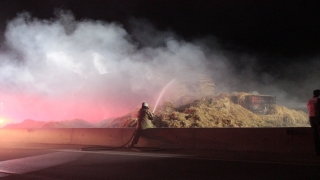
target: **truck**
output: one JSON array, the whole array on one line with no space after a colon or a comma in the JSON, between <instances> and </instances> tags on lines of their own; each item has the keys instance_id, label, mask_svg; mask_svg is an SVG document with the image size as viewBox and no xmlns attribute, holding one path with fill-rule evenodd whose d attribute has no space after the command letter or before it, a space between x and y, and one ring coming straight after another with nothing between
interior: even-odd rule
<instances>
[{"instance_id":1,"label":"truck","mask_svg":"<svg viewBox=\"0 0 320 180\"><path fill-rule=\"evenodd\" d=\"M238 104L256 114L264 115L269 114L270 111L272 106L276 104L276 96L266 95L258 95L248 94L240 97L238 96L234 96L230 99L236 104Z\"/></svg>"}]
</instances>

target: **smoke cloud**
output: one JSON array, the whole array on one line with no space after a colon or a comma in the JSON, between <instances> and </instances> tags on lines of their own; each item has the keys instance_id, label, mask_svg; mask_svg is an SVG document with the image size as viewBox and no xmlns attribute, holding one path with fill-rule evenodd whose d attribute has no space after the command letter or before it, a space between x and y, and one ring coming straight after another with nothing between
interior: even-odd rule
<instances>
[{"instance_id":1,"label":"smoke cloud","mask_svg":"<svg viewBox=\"0 0 320 180\"><path fill-rule=\"evenodd\" d=\"M279 96L278 100L288 99L284 86L275 85L283 82L273 74L268 72L256 73L261 70L254 56L234 53L221 49L214 39L210 44L206 43L211 38L188 42L182 40L172 32L159 32L146 21L132 19L130 35L121 24L85 19L87 20L76 21L71 12L60 12L55 19L43 20L35 18L27 13L22 13L8 23L5 33L5 47L0 54L0 79L1 101L3 105L1 116L12 121L21 121L28 118L38 120L61 120L79 118L94 122L123 115L142 104L145 100L149 104L154 105L163 87L174 78L176 82L183 82L189 87L197 86L197 76L201 74L212 78L215 84L215 93L238 91L257 91L262 94L269 94ZM310 87L309 82L303 82L306 86ZM294 102L300 101L291 97ZM194 93L191 89L188 94Z\"/></svg>"},{"instance_id":2,"label":"smoke cloud","mask_svg":"<svg viewBox=\"0 0 320 180\"><path fill-rule=\"evenodd\" d=\"M147 39L152 42L152 34L135 34L139 39L140 46L127 32L120 24L89 20L76 21L71 13L60 13L56 19L42 20L32 17L27 13L22 13L6 25L5 40L6 50L0 54L1 62L0 80L1 86L1 99L3 103L2 116L18 121L28 118L39 120L59 120L77 118L94 121L122 115L138 106L144 101L154 104L163 86L171 80L177 78L189 83L194 83L196 79L194 77L196 73L203 73L207 71L205 65L206 57L199 47L193 44L175 39L171 34L159 34L154 37L157 41L151 46L143 46Z\"/></svg>"}]
</instances>

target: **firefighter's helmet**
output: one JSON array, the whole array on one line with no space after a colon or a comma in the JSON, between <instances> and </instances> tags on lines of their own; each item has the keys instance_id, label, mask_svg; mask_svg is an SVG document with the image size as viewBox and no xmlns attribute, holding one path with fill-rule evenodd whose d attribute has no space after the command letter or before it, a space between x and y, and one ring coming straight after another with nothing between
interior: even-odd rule
<instances>
[{"instance_id":1,"label":"firefighter's helmet","mask_svg":"<svg viewBox=\"0 0 320 180\"><path fill-rule=\"evenodd\" d=\"M145 102L143 102L142 105L142 107L147 108L148 108L148 104Z\"/></svg>"}]
</instances>

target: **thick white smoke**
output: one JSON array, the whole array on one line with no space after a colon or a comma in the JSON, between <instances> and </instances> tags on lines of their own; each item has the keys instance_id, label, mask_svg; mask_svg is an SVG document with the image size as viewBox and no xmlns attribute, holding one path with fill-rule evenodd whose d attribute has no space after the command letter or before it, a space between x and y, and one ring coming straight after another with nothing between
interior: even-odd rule
<instances>
[{"instance_id":1,"label":"thick white smoke","mask_svg":"<svg viewBox=\"0 0 320 180\"><path fill-rule=\"evenodd\" d=\"M61 120L79 118L91 121L98 121L111 117L120 116L139 106L144 101L154 105L163 87L174 78L175 82L182 81L191 87L198 85L197 75L203 74L214 79L216 93L238 91L257 91L261 94L276 95L280 103L287 101L283 105L301 106L301 99L290 96L286 90L294 87L293 81L280 80L277 74L267 73L258 73L262 68L254 56L239 54L220 49L215 40L205 39L189 42L182 40L172 32L162 32L155 29L145 21L132 20L132 30L129 34L120 24L101 21L87 20L76 21L72 14L67 12L58 14L56 19L42 20L32 17L27 13L22 13L8 23L5 33L5 43L6 49L0 53L0 98L3 105L0 116L8 118L14 121L21 121L28 118L39 120ZM299 81L307 93L311 93L317 80L313 75L315 70L304 76L311 77L308 81ZM304 71L292 65L288 65L289 73L293 74Z\"/></svg>"},{"instance_id":2,"label":"thick white smoke","mask_svg":"<svg viewBox=\"0 0 320 180\"><path fill-rule=\"evenodd\" d=\"M76 118L83 118L87 120L99 120L114 116L119 116L138 106L144 101L154 104L162 88L172 79L177 78L189 83L195 83L195 74L199 73L206 74L205 55L199 46L178 40L171 36L167 36L163 39L159 40L161 45L139 47L127 32L120 24L89 20L76 21L70 13L60 14L58 18L50 20L42 20L32 17L27 13L23 13L8 23L5 35L5 43L10 52L1 53L1 68L0 72L2 93L2 99L7 107L3 112L3 116L8 113L10 108L15 108L17 116L11 115L15 118L32 118L38 120L56 120ZM146 34L144 38L152 38Z\"/></svg>"}]
</instances>

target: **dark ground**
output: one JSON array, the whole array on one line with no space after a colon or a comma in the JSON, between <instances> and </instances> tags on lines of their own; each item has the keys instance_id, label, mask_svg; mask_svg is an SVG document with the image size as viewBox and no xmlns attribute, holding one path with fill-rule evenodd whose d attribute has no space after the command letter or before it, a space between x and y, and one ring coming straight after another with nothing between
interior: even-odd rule
<instances>
[{"instance_id":1,"label":"dark ground","mask_svg":"<svg viewBox=\"0 0 320 180\"><path fill-rule=\"evenodd\" d=\"M100 179L320 179L320 158L312 154L284 154L274 153L240 152L193 151L180 150L144 151L140 151L129 149L121 149L106 151L79 151L79 146L41 146L32 147L16 147L0 148L0 176L4 179Z\"/></svg>"}]
</instances>

